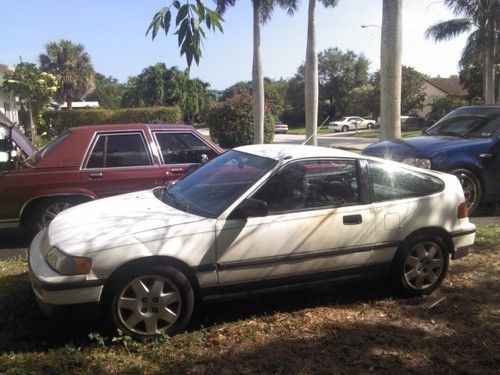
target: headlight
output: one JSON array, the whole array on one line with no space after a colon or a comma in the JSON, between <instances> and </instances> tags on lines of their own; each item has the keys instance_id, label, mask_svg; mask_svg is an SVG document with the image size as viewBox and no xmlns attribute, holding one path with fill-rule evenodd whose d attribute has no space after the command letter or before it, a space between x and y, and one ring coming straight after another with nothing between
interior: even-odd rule
<instances>
[{"instance_id":1,"label":"headlight","mask_svg":"<svg viewBox=\"0 0 500 375\"><path fill-rule=\"evenodd\" d=\"M417 167L423 168L426 169L431 169L431 163L429 159L415 158L406 158L402 160L402 163Z\"/></svg>"},{"instance_id":2,"label":"headlight","mask_svg":"<svg viewBox=\"0 0 500 375\"><path fill-rule=\"evenodd\" d=\"M77 275L86 274L90 272L92 261L90 258L83 257L71 256L65 254L55 247L52 247L46 255L46 260L50 267L57 272L63 275Z\"/></svg>"}]
</instances>

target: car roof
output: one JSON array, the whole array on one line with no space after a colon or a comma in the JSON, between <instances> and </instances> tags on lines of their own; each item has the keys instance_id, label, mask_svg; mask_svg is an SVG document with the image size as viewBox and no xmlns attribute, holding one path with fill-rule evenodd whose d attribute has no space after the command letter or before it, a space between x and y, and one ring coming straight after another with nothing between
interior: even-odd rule
<instances>
[{"instance_id":1,"label":"car roof","mask_svg":"<svg viewBox=\"0 0 500 375\"><path fill-rule=\"evenodd\" d=\"M261 144L259 145L248 145L235 148L235 150L277 160L285 159L299 159L306 158L329 157L359 158L358 154L339 149L317 146L301 145L279 144Z\"/></svg>"},{"instance_id":2,"label":"car roof","mask_svg":"<svg viewBox=\"0 0 500 375\"><path fill-rule=\"evenodd\" d=\"M72 132L84 132L105 131L128 130L141 130L147 127L153 130L174 130L193 131L194 129L191 125L175 124L156 124L134 123L128 123L126 124L108 124L92 125L88 125L73 127L69 129Z\"/></svg>"}]
</instances>

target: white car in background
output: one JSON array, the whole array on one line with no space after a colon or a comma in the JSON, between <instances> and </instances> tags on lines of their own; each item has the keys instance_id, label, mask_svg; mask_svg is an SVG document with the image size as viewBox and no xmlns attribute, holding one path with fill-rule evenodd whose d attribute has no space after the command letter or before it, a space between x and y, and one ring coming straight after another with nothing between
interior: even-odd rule
<instances>
[{"instance_id":1,"label":"white car in background","mask_svg":"<svg viewBox=\"0 0 500 375\"><path fill-rule=\"evenodd\" d=\"M34 238L29 251L29 272L33 291L43 311L50 315L70 307L93 306L113 333L117 329L136 337L147 337L164 333L173 334L183 329L191 317L195 304L203 300L246 295L250 293L310 285L340 279L363 277L387 277L396 289L411 295L428 294L439 286L447 272L449 261L466 255L475 238L475 227L469 220L462 187L455 176L330 148L271 144L244 146L229 151L210 161L172 185L93 201L65 210Z\"/></svg>"},{"instance_id":2,"label":"white car in background","mask_svg":"<svg viewBox=\"0 0 500 375\"><path fill-rule=\"evenodd\" d=\"M356 116L349 116L347 117L343 117L339 120L335 121L329 123L328 128L332 130L344 132L360 129L374 129L376 122L375 120L364 119L360 117Z\"/></svg>"}]
</instances>

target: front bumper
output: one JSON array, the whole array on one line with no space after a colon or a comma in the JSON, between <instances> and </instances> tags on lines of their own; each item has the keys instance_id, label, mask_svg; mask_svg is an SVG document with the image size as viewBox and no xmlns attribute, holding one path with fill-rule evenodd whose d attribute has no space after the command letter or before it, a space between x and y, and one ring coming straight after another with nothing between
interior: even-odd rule
<instances>
[{"instance_id":1,"label":"front bumper","mask_svg":"<svg viewBox=\"0 0 500 375\"><path fill-rule=\"evenodd\" d=\"M98 304L101 295L105 280L93 279L88 279L86 275L65 276L57 273L46 263L44 253L44 247L48 246L46 239L46 229L36 235L31 244L28 254L28 263L30 280L33 291L42 311L50 316L55 315L50 311L54 311L56 307L62 307L68 305L89 305Z\"/></svg>"}]
</instances>

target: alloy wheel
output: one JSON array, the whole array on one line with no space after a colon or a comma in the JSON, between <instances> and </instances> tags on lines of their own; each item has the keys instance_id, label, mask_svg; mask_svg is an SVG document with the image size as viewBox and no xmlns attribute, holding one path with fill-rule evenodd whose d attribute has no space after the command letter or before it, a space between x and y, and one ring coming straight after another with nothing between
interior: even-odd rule
<instances>
[{"instance_id":1,"label":"alloy wheel","mask_svg":"<svg viewBox=\"0 0 500 375\"><path fill-rule=\"evenodd\" d=\"M116 306L118 317L121 323L130 331L138 335L149 336L159 334L168 330L179 318L181 311L181 295L178 288L168 279L159 275L146 275L135 278L124 287L117 299Z\"/></svg>"},{"instance_id":2,"label":"alloy wheel","mask_svg":"<svg viewBox=\"0 0 500 375\"><path fill-rule=\"evenodd\" d=\"M407 284L415 290L424 290L432 287L438 282L444 270L444 254L440 246L433 242L422 242L415 245L407 255L404 266L404 277Z\"/></svg>"}]
</instances>

